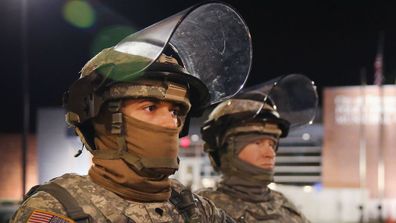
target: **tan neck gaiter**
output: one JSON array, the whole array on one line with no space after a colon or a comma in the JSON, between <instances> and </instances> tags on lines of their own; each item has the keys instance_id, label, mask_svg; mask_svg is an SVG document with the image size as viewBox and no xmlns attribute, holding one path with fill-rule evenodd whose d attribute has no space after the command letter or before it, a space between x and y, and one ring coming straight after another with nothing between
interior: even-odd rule
<instances>
[{"instance_id":1,"label":"tan neck gaiter","mask_svg":"<svg viewBox=\"0 0 396 223\"><path fill-rule=\"evenodd\" d=\"M258 139L265 137L261 134L250 133L247 134L232 136L227 139L227 148L226 153L221 156L221 170L223 174L222 179L218 186L218 189L232 196L237 197L250 202L262 202L268 200L270 191L266 186L273 181L273 177L274 171L271 169L264 169L253 165L239 159L238 155L246 145Z\"/></svg>"},{"instance_id":2,"label":"tan neck gaiter","mask_svg":"<svg viewBox=\"0 0 396 223\"><path fill-rule=\"evenodd\" d=\"M144 122L124 115L125 138L127 147L127 152L114 159L105 158L94 154L93 161L94 165L90 169L89 174L93 181L111 191L126 199L135 201L144 202L167 201L170 197L171 190L168 176L174 173L178 168L178 161L177 157L179 145L178 140L179 129L173 129L159 126ZM95 140L96 149L100 151L110 150L115 151L119 151L118 136L109 134L104 125L96 123L94 125L96 135ZM139 170L133 166L137 163L132 163L128 157L134 157L136 162L143 167Z\"/></svg>"}]
</instances>

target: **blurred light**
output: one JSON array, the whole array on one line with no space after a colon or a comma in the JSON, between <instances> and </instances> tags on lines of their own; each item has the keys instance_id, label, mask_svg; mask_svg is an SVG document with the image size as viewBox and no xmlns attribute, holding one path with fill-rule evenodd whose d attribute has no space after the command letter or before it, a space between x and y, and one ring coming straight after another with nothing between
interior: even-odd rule
<instances>
[{"instance_id":1,"label":"blurred light","mask_svg":"<svg viewBox=\"0 0 396 223\"><path fill-rule=\"evenodd\" d=\"M199 137L200 139L199 135L195 134L194 133L191 137L191 139L194 143L195 142L199 141Z\"/></svg>"},{"instance_id":2,"label":"blurred light","mask_svg":"<svg viewBox=\"0 0 396 223\"><path fill-rule=\"evenodd\" d=\"M272 190L276 190L277 186L275 182L274 184L273 182L269 184L268 187Z\"/></svg>"},{"instance_id":3,"label":"blurred light","mask_svg":"<svg viewBox=\"0 0 396 223\"><path fill-rule=\"evenodd\" d=\"M132 27L126 26L117 25L119 26L115 26L107 27L98 32L98 33L95 37L91 46L91 56L95 55L105 48L111 47L115 45L127 36L135 32L137 30Z\"/></svg>"},{"instance_id":4,"label":"blurred light","mask_svg":"<svg viewBox=\"0 0 396 223\"><path fill-rule=\"evenodd\" d=\"M323 190L323 185L320 183L315 183L317 184L313 184L315 185L313 186L315 190L319 192Z\"/></svg>"},{"instance_id":5,"label":"blurred light","mask_svg":"<svg viewBox=\"0 0 396 223\"><path fill-rule=\"evenodd\" d=\"M184 136L186 137L182 137L180 140L180 146L184 148L188 148L190 146L191 142L188 136Z\"/></svg>"},{"instance_id":6,"label":"blurred light","mask_svg":"<svg viewBox=\"0 0 396 223\"><path fill-rule=\"evenodd\" d=\"M202 182L203 187L207 188L212 187L216 186L215 185L215 180L210 178L203 178L201 182Z\"/></svg>"},{"instance_id":7,"label":"blurred light","mask_svg":"<svg viewBox=\"0 0 396 223\"><path fill-rule=\"evenodd\" d=\"M311 137L309 133L305 133L302 135L302 139L306 141L310 140Z\"/></svg>"},{"instance_id":8,"label":"blurred light","mask_svg":"<svg viewBox=\"0 0 396 223\"><path fill-rule=\"evenodd\" d=\"M63 8L63 15L65 20L74 26L78 27L79 28L86 28L90 27L94 24L95 20L95 12L88 2L80 0L70 0L72 1L67 1Z\"/></svg>"},{"instance_id":9,"label":"blurred light","mask_svg":"<svg viewBox=\"0 0 396 223\"><path fill-rule=\"evenodd\" d=\"M312 186L304 186L303 188L304 192L309 193L310 191L311 193L313 189Z\"/></svg>"}]
</instances>

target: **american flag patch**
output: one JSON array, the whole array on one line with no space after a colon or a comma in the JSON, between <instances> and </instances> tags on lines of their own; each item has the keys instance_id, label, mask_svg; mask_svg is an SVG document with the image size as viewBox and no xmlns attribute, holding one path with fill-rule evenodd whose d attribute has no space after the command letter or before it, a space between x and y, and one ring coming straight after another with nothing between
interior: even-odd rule
<instances>
[{"instance_id":1,"label":"american flag patch","mask_svg":"<svg viewBox=\"0 0 396 223\"><path fill-rule=\"evenodd\" d=\"M74 223L74 221L64 216L46 211L40 210L35 210L30 216L27 222L30 223Z\"/></svg>"}]
</instances>

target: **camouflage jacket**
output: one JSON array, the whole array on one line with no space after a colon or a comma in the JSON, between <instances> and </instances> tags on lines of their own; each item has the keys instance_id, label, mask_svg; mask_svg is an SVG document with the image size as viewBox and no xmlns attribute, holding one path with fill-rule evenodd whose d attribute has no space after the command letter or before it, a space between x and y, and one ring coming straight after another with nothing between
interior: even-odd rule
<instances>
[{"instance_id":1,"label":"camouflage jacket","mask_svg":"<svg viewBox=\"0 0 396 223\"><path fill-rule=\"evenodd\" d=\"M152 223L157 222L185 222L182 216L170 201L160 202L144 203L125 200L115 194L92 182L88 176L81 176L74 174L66 174L51 181L65 188L75 199L84 212L91 216L91 222L104 223L114 222L121 223L131 223L135 222L142 223L148 222ZM11 222L33 222L31 218L42 218L47 217L47 220L40 222L74 222L68 216L63 206L58 200L48 193L43 191L39 191L24 201L11 220ZM193 194L194 199L201 215L201 222L221 222L223 223L234 222L231 218L226 215L224 211L217 209L211 201L197 195ZM179 182L172 180L172 186L176 191L183 187Z\"/></svg>"},{"instance_id":2,"label":"camouflage jacket","mask_svg":"<svg viewBox=\"0 0 396 223\"><path fill-rule=\"evenodd\" d=\"M255 222L276 223L309 223L305 216L281 193L276 191L271 190L269 196L270 196L268 201L255 203L245 201L240 198L231 196L225 193L211 189L202 189L196 193L207 198L214 202L216 206L224 210L239 223L247 222L251 223Z\"/></svg>"}]
</instances>

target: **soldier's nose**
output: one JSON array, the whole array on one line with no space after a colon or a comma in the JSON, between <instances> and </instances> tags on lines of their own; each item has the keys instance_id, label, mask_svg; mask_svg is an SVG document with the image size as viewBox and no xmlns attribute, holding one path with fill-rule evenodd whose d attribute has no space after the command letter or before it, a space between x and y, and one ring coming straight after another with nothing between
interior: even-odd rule
<instances>
[{"instance_id":1,"label":"soldier's nose","mask_svg":"<svg viewBox=\"0 0 396 223\"><path fill-rule=\"evenodd\" d=\"M160 109L159 110L159 114L160 116L158 124L159 125L163 127L172 128L177 128L177 118L175 118L173 114L168 108L164 107Z\"/></svg>"}]
</instances>

